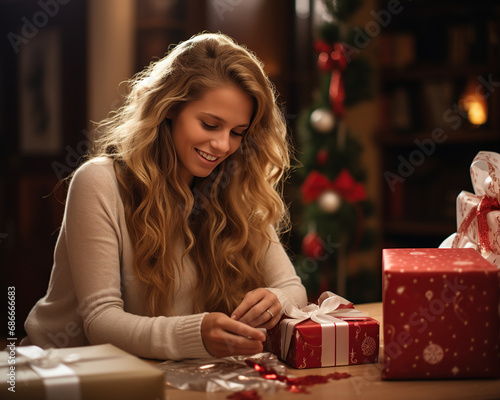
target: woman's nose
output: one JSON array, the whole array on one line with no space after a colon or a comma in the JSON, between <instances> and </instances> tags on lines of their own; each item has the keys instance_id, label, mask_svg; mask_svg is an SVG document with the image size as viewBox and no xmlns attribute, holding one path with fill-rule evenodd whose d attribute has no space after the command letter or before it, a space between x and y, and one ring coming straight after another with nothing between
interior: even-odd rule
<instances>
[{"instance_id":1,"label":"woman's nose","mask_svg":"<svg viewBox=\"0 0 500 400\"><path fill-rule=\"evenodd\" d=\"M230 135L231 135L230 131L221 131L217 136L212 139L211 144L211 145L215 151L219 154L216 155L222 155L219 153L227 153L230 149Z\"/></svg>"}]
</instances>

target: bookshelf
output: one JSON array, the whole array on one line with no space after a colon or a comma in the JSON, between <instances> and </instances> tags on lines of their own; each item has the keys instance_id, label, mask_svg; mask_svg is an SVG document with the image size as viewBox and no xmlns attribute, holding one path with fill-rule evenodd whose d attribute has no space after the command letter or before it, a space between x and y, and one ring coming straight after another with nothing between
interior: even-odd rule
<instances>
[{"instance_id":1,"label":"bookshelf","mask_svg":"<svg viewBox=\"0 0 500 400\"><path fill-rule=\"evenodd\" d=\"M169 1L155 0L136 0L136 68L139 72L152 61L156 60L164 56L170 45L179 43L204 29L206 9L207 6L205 0L173 0Z\"/></svg>"},{"instance_id":2,"label":"bookshelf","mask_svg":"<svg viewBox=\"0 0 500 400\"><path fill-rule=\"evenodd\" d=\"M380 120L377 138L382 162L382 243L384 247L436 247L449 235L456 231L455 201L461 190L472 191L469 167L476 154L483 150L500 152L500 122L498 112L500 105L500 6L486 1L467 2L463 1L442 1L437 4L431 1L401 1L402 9L382 31L379 40L379 66ZM487 115L486 121L480 119L486 105ZM380 2L381 9L387 6L384 2Z\"/></svg>"},{"instance_id":3,"label":"bookshelf","mask_svg":"<svg viewBox=\"0 0 500 400\"><path fill-rule=\"evenodd\" d=\"M0 1L0 32L3 39L0 44L0 164L0 279L7 286L16 286L16 334L19 339L24 335L23 322L36 301L45 295L52 267L54 248L63 216L65 192L65 184L55 190L56 184L76 166L84 137L82 132L87 125L87 20L88 3L83 0L59 3L59 12L49 15L39 2L18 0L14 1ZM14 46L8 39L9 35L25 35L27 23L32 25L37 31ZM6 326L7 313L0 317L1 326Z\"/></svg>"}]
</instances>

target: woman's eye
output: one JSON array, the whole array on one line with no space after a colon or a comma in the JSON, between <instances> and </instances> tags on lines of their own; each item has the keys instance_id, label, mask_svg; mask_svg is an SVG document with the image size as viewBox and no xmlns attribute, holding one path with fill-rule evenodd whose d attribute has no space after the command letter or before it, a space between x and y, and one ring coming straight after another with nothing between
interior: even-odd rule
<instances>
[{"instance_id":1,"label":"woman's eye","mask_svg":"<svg viewBox=\"0 0 500 400\"><path fill-rule=\"evenodd\" d=\"M239 137L243 137L243 136L245 132L241 132L241 133L233 131L231 131L232 134Z\"/></svg>"},{"instance_id":2,"label":"woman's eye","mask_svg":"<svg viewBox=\"0 0 500 400\"><path fill-rule=\"evenodd\" d=\"M218 127L215 125L211 125L203 121L202 120L202 125L205 129L212 130L216 129Z\"/></svg>"}]
</instances>

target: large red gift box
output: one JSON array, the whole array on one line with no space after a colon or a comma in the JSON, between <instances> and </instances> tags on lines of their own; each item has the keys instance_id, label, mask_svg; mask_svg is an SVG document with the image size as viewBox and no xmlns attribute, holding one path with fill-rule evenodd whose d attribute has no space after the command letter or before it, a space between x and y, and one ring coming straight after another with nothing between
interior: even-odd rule
<instances>
[{"instance_id":1,"label":"large red gift box","mask_svg":"<svg viewBox=\"0 0 500 400\"><path fill-rule=\"evenodd\" d=\"M331 366L373 363L378 362L379 340L379 322L355 309L351 303L341 297L329 292L325 292L318 301L319 305L311 304L301 310L289 305L285 307L285 314L281 321L272 329L268 331L266 346L267 350L279 356L281 360L296 368L314 368Z\"/></svg>"},{"instance_id":2,"label":"large red gift box","mask_svg":"<svg viewBox=\"0 0 500 400\"><path fill-rule=\"evenodd\" d=\"M486 260L474 249L453 248L449 249L383 249L383 310L384 332L384 368L382 374L382 379L428 379L494 377L500 376L499 287L499 269Z\"/></svg>"}]
</instances>

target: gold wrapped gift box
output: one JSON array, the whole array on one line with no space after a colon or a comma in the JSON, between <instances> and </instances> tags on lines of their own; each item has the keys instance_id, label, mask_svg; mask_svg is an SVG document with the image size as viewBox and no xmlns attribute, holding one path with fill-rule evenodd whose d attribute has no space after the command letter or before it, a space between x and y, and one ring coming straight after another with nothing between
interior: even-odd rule
<instances>
[{"instance_id":1,"label":"gold wrapped gift box","mask_svg":"<svg viewBox=\"0 0 500 400\"><path fill-rule=\"evenodd\" d=\"M48 369L46 360L39 360L35 362L30 362L20 354L21 347L11 348L15 353L14 364L10 351L0 351L0 375L5 378L0 381L0 391L5 394L13 391L11 381L14 380L14 388L13 399L46 400L64 397L70 400L65 394L65 390L69 390L71 399L86 400L103 399L110 400L114 399L125 400L162 400L164 391L164 373L143 360L125 352L110 344L50 350L49 358L50 364ZM35 370L44 375L46 371L50 376L50 371L56 371L55 367L61 367L62 371L70 369L70 377L64 376L43 378ZM13 376L11 367L15 367Z\"/></svg>"}]
</instances>

